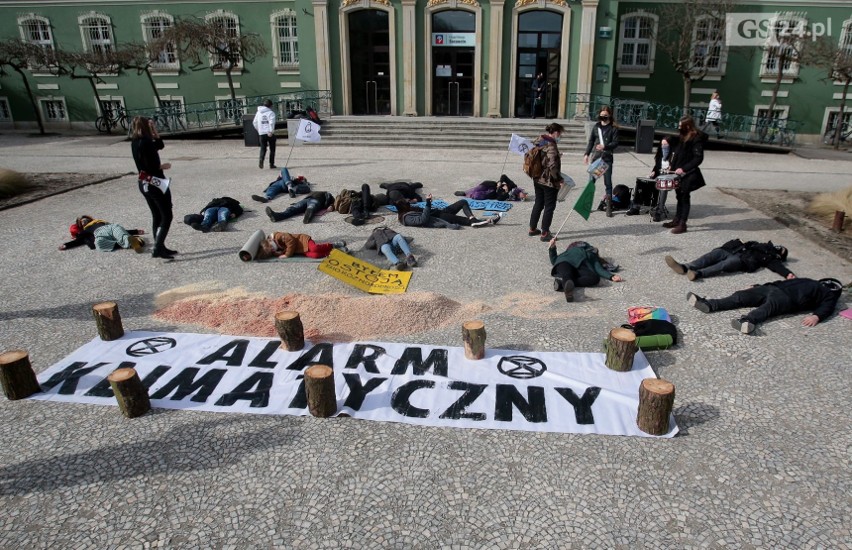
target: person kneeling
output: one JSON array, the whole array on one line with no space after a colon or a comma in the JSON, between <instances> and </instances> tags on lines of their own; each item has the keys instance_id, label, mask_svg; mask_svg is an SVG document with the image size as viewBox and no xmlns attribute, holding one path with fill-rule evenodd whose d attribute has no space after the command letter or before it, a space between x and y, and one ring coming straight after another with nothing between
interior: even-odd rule
<instances>
[{"instance_id":1,"label":"person kneeling","mask_svg":"<svg viewBox=\"0 0 852 550\"><path fill-rule=\"evenodd\" d=\"M552 238L548 251L552 267L551 274L554 278L554 291L563 291L567 302L574 302L574 287L587 287L596 286L602 278L615 282L619 282L623 280L620 276L612 273L604 268L597 249L586 242L578 241L570 244L564 252L557 254L556 249L557 238Z\"/></svg>"},{"instance_id":2,"label":"person kneeling","mask_svg":"<svg viewBox=\"0 0 852 550\"><path fill-rule=\"evenodd\" d=\"M308 234L294 234L282 232L272 232L261 244L256 259L265 259L273 257L286 258L301 255L311 258L325 258L330 254L332 249L336 248L346 253L350 252L345 241L316 243Z\"/></svg>"}]
</instances>

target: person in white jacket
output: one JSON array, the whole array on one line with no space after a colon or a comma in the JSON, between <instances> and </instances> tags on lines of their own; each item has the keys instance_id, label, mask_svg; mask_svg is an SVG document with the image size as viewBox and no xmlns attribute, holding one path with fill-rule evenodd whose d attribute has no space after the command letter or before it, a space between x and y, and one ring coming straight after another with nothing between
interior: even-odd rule
<instances>
[{"instance_id":1,"label":"person in white jacket","mask_svg":"<svg viewBox=\"0 0 852 550\"><path fill-rule=\"evenodd\" d=\"M707 129L711 124L714 128L717 139L720 139L720 124L722 116L722 104L720 99L720 95L718 91L714 91L711 97L705 119L705 123L701 130L705 133L708 133Z\"/></svg>"},{"instance_id":2,"label":"person in white jacket","mask_svg":"<svg viewBox=\"0 0 852 550\"><path fill-rule=\"evenodd\" d=\"M276 121L276 116L275 111L271 109L273 103L270 99L266 99L259 107L253 121L253 125L259 134L260 142L260 147L259 168L263 168L266 154L268 146L269 152L269 166L272 170L277 168L275 164L276 138L274 133Z\"/></svg>"}]
</instances>

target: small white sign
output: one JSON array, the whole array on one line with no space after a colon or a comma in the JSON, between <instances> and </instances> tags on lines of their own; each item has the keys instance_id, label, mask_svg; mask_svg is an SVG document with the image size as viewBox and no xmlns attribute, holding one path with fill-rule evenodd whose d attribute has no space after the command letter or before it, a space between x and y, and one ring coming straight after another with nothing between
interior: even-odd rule
<instances>
[{"instance_id":1,"label":"small white sign","mask_svg":"<svg viewBox=\"0 0 852 550\"><path fill-rule=\"evenodd\" d=\"M438 77L451 77L452 73L451 66L447 65L437 65L435 75Z\"/></svg>"},{"instance_id":2,"label":"small white sign","mask_svg":"<svg viewBox=\"0 0 852 550\"><path fill-rule=\"evenodd\" d=\"M462 77L465 75L462 73L457 73L456 76L458 77Z\"/></svg>"},{"instance_id":3,"label":"small white sign","mask_svg":"<svg viewBox=\"0 0 852 550\"><path fill-rule=\"evenodd\" d=\"M432 45L438 47L447 46L451 47L470 46L476 46L476 33L432 33Z\"/></svg>"},{"instance_id":4,"label":"small white sign","mask_svg":"<svg viewBox=\"0 0 852 550\"><path fill-rule=\"evenodd\" d=\"M384 76L384 72L378 72L377 76Z\"/></svg>"}]
</instances>

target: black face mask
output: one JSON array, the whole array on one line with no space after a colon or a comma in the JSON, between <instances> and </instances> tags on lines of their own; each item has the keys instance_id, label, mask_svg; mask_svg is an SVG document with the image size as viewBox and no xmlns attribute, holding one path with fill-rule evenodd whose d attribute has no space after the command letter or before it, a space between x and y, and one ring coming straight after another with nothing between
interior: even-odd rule
<instances>
[{"instance_id":1,"label":"black face mask","mask_svg":"<svg viewBox=\"0 0 852 550\"><path fill-rule=\"evenodd\" d=\"M599 121L603 122L607 122L611 119L607 116L599 116Z\"/></svg>"}]
</instances>

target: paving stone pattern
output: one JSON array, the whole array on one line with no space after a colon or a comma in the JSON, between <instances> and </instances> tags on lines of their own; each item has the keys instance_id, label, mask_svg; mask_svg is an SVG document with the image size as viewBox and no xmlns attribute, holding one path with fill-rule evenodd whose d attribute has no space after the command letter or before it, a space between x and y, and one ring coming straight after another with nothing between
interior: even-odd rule
<instances>
[{"instance_id":1,"label":"paving stone pattern","mask_svg":"<svg viewBox=\"0 0 852 550\"><path fill-rule=\"evenodd\" d=\"M686 261L733 237L781 242L790 248L790 266L799 276L852 278L851 266L713 187L798 188L806 180L816 190L850 186L852 162L715 152L704 163L709 186L695 194L688 234L673 236L643 216L607 218L596 211L587 223L575 215L567 223L563 241L588 240L622 267L626 282L577 291L577 302L568 305L551 289L546 244L525 236L531 203L517 204L498 226L475 230L405 229L420 260L409 289L439 292L459 302L488 301L518 304L483 316L491 348L596 352L608 330L625 322L629 305L667 306L683 336L681 346L648 354L653 367L678 387L674 411L682 433L672 440L500 431L440 429L338 418L329 420L157 410L135 420L123 419L115 407L0 400L0 548L392 548L397 549L550 548L851 548L852 542L849 409L852 323L837 316L814 328L802 327L800 314L772 320L750 338L732 331L729 313L702 314L686 303L687 291L715 297L775 277L768 271L689 282L662 263L666 253ZM256 151L236 141L169 141L162 160L171 160L176 220L168 244L182 253L170 263L130 252L58 251L73 217L85 213L149 231L150 216L131 176L101 183L0 212L2 302L0 306L0 349L27 348L37 370L43 370L95 336L89 306L105 299L117 300L127 329L199 331L197 326L168 326L152 318L154 296L172 288L206 281L276 296L289 292L359 294L355 290L317 272L315 264L243 264L235 254L255 228L307 231L317 239L345 238L358 250L373 227L353 227L332 213L305 227L300 218L272 224L250 197L273 179L273 171L257 169ZM329 192L397 178L422 181L435 196L452 200L452 192L500 175L504 151L414 150L325 147L321 144L294 148L290 168ZM34 137L0 135L0 165L23 171L121 174L133 169L128 143L109 137ZM253 210L223 233L199 234L179 221L222 194L238 198ZM629 184L647 173L650 155L616 154L615 181ZM449 326L396 340L461 346L459 327ZM582 181L578 155L565 155L566 172ZM505 173L523 183L519 157L511 157ZM554 224L561 223L577 194L558 206ZM278 209L290 201L284 196L271 203ZM282 165L288 149L279 147L278 160Z\"/></svg>"}]
</instances>

